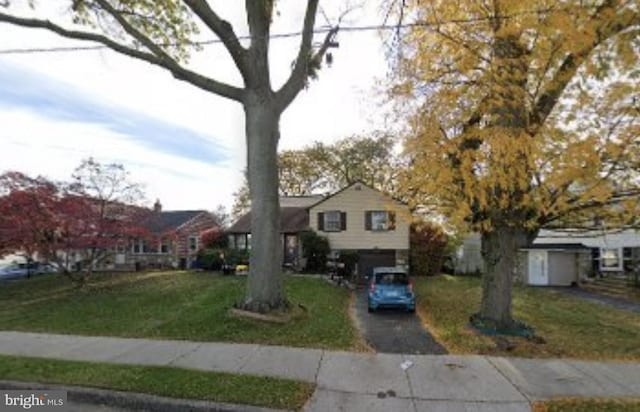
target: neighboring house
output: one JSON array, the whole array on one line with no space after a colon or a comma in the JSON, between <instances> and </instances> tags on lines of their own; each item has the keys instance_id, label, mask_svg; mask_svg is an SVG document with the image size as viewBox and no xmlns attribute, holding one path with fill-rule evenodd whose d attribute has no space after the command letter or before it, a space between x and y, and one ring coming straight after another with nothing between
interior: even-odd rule
<instances>
[{"instance_id":1,"label":"neighboring house","mask_svg":"<svg viewBox=\"0 0 640 412\"><path fill-rule=\"evenodd\" d=\"M303 265L302 252L300 238L301 233L310 229L308 208L322 199L323 195L313 195L309 196L280 197L281 217L281 222L280 227L283 265L294 268L301 268ZM228 235L229 247L233 249L244 250L250 250L251 246L251 213L249 212L241 217L226 231Z\"/></svg>"},{"instance_id":2,"label":"neighboring house","mask_svg":"<svg viewBox=\"0 0 640 412\"><path fill-rule=\"evenodd\" d=\"M368 275L373 267L382 266L407 266L409 257L409 210L406 205L360 182L357 182L327 197L282 198L281 203L282 212L281 225L283 252L283 264L298 267L302 253L299 238L301 231L312 230L328 239L333 254L348 253L356 253L358 257L357 272L361 275ZM231 247L242 248L250 248L250 213L239 219L228 231Z\"/></svg>"},{"instance_id":3,"label":"neighboring house","mask_svg":"<svg viewBox=\"0 0 640 412\"><path fill-rule=\"evenodd\" d=\"M483 264L484 264L481 253L481 237L479 233L471 233L464 238L453 259L454 265L454 273L459 274L476 274L483 271Z\"/></svg>"},{"instance_id":4,"label":"neighboring house","mask_svg":"<svg viewBox=\"0 0 640 412\"><path fill-rule=\"evenodd\" d=\"M569 286L577 283L588 275L591 263L591 249L581 243L535 243L527 248L520 249L518 257L518 264L516 280L529 285L546 286Z\"/></svg>"},{"instance_id":5,"label":"neighboring house","mask_svg":"<svg viewBox=\"0 0 640 412\"><path fill-rule=\"evenodd\" d=\"M590 231L548 230L543 229L530 247L521 249L519 255L519 265L516 276L525 283L535 285L569 285L577 283L586 278L601 275L620 275L633 269L640 261L640 230L608 231L595 229ZM464 241L457 254L455 267L457 273L468 273L482 270L483 263L480 251L480 235L471 233Z\"/></svg>"},{"instance_id":6,"label":"neighboring house","mask_svg":"<svg viewBox=\"0 0 640 412\"><path fill-rule=\"evenodd\" d=\"M123 245L117 248L114 254L114 258L105 262L102 269L129 270L134 270L158 268L179 268L184 269L192 267L197 258L197 253L200 248L202 235L211 230L219 230L219 225L216 218L212 213L202 210L190 210L162 211L162 206L158 200L151 215L142 223L150 235L140 239L133 239L129 245Z\"/></svg>"}]
</instances>

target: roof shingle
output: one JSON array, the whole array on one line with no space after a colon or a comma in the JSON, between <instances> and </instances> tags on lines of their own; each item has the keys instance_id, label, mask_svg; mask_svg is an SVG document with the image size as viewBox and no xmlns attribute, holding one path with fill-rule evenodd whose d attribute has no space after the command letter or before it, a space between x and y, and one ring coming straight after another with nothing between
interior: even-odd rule
<instances>
[{"instance_id":1,"label":"roof shingle","mask_svg":"<svg viewBox=\"0 0 640 412\"><path fill-rule=\"evenodd\" d=\"M281 214L280 233L295 233L307 230L309 227L309 218L307 210L305 207L281 207ZM230 233L251 233L251 211L238 219L227 231Z\"/></svg>"},{"instance_id":2,"label":"roof shingle","mask_svg":"<svg viewBox=\"0 0 640 412\"><path fill-rule=\"evenodd\" d=\"M201 210L181 210L179 211L164 211L157 213L152 213L145 222L147 229L154 233L162 233L176 229L205 211Z\"/></svg>"}]
</instances>

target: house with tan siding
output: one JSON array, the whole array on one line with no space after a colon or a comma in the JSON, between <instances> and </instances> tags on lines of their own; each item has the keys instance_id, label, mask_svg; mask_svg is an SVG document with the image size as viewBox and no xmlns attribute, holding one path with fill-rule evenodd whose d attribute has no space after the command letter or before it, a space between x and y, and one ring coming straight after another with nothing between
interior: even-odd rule
<instances>
[{"instance_id":1,"label":"house with tan siding","mask_svg":"<svg viewBox=\"0 0 640 412\"><path fill-rule=\"evenodd\" d=\"M336 256L342 253L356 253L358 258L356 269L359 275L368 275L373 267L386 266L408 266L409 256L409 245L410 213L406 205L363 183L356 182L333 194L325 197L307 197L294 209L290 206L282 206L290 203L287 198L281 199L282 217L281 224L284 264L288 263L287 258L294 249L300 257L299 234L306 230L312 230L328 239L332 253ZM239 238L242 246L250 244L250 216L245 214L228 230L232 246Z\"/></svg>"}]
</instances>

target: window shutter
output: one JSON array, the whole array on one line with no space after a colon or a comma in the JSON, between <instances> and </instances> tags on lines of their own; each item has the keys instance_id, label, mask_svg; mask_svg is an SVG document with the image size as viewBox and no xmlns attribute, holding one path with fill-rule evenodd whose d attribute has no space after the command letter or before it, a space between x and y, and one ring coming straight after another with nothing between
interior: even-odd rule
<instances>
[{"instance_id":1,"label":"window shutter","mask_svg":"<svg viewBox=\"0 0 640 412\"><path fill-rule=\"evenodd\" d=\"M366 211L365 214L365 230L370 231L372 230L372 212L370 211Z\"/></svg>"},{"instance_id":2,"label":"window shutter","mask_svg":"<svg viewBox=\"0 0 640 412\"><path fill-rule=\"evenodd\" d=\"M346 218L347 220L347 216L346 212L341 212L341 229L342 231L346 231L347 229L347 223Z\"/></svg>"},{"instance_id":3,"label":"window shutter","mask_svg":"<svg viewBox=\"0 0 640 412\"><path fill-rule=\"evenodd\" d=\"M317 219L318 217L317 226L319 231L324 231L324 213L320 212L318 213L317 214Z\"/></svg>"},{"instance_id":4,"label":"window shutter","mask_svg":"<svg viewBox=\"0 0 640 412\"><path fill-rule=\"evenodd\" d=\"M391 211L389 212L388 213L388 221L389 219L388 226L388 230L395 230L396 226L396 216L395 212Z\"/></svg>"}]
</instances>

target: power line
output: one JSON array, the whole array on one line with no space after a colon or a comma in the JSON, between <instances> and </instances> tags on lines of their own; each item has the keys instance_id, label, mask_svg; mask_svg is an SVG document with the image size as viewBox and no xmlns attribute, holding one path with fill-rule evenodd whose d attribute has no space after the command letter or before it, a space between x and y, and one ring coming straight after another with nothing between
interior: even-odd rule
<instances>
[{"instance_id":1,"label":"power line","mask_svg":"<svg viewBox=\"0 0 640 412\"><path fill-rule=\"evenodd\" d=\"M395 31L403 29L422 27L428 28L451 24L472 24L481 22L492 21L494 17L483 16L474 18L442 20L443 21L421 21L408 23L350 26L339 26L339 32L346 32L387 31L391 30ZM6 49L0 50L0 55L19 54L51 53L62 52L88 51L110 49L107 45L94 45L92 46L68 46L24 48ZM510 19L524 15L548 13L553 12L564 11L564 9L560 9L546 8L548 9L527 10L508 15L500 16L501 19ZM270 34L269 39L282 39L298 37L302 36L302 31L296 31L294 32ZM221 44L223 40L217 39L195 41L187 44L194 46L204 46L217 44ZM322 27L313 30L313 34L325 34L333 30L333 27ZM238 40L250 40L253 38L247 34L243 36L238 36ZM166 44L162 46L175 46L178 44Z\"/></svg>"}]
</instances>

